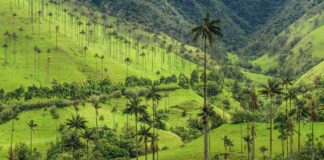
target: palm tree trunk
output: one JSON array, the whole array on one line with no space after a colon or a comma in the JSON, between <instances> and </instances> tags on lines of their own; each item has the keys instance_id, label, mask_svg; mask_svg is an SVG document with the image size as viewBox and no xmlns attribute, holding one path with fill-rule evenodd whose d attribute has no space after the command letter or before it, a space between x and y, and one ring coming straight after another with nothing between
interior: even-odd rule
<instances>
[{"instance_id":1,"label":"palm tree trunk","mask_svg":"<svg viewBox=\"0 0 324 160\"><path fill-rule=\"evenodd\" d=\"M31 129L30 133L31 131L30 136L30 146L31 152L33 150L32 145L32 140L33 136L32 138L32 133L33 131L31 127Z\"/></svg>"},{"instance_id":2,"label":"palm tree trunk","mask_svg":"<svg viewBox=\"0 0 324 160\"><path fill-rule=\"evenodd\" d=\"M136 144L136 160L138 160L138 138L137 129L138 131L137 126L137 115L138 117L137 112L135 112L135 130Z\"/></svg>"},{"instance_id":3,"label":"palm tree trunk","mask_svg":"<svg viewBox=\"0 0 324 160\"><path fill-rule=\"evenodd\" d=\"M89 140L87 140L86 143L86 148L87 152L86 159L88 160L89 158Z\"/></svg>"},{"instance_id":4,"label":"palm tree trunk","mask_svg":"<svg viewBox=\"0 0 324 160\"><path fill-rule=\"evenodd\" d=\"M208 154L208 120L207 113L205 111L207 107L207 77L207 71L206 73L207 67L207 42L206 44L207 39L205 37L204 48L205 51L204 56L204 107L204 118L205 116L204 123L204 160L208 160L209 159Z\"/></svg>"},{"instance_id":5,"label":"palm tree trunk","mask_svg":"<svg viewBox=\"0 0 324 160\"><path fill-rule=\"evenodd\" d=\"M311 135L312 139L311 144L311 150L312 154L311 152L312 156L311 160L314 160L315 159L314 146L314 121L312 120L311 124L311 128L312 132Z\"/></svg>"},{"instance_id":6,"label":"palm tree trunk","mask_svg":"<svg viewBox=\"0 0 324 160\"><path fill-rule=\"evenodd\" d=\"M273 129L272 124L273 126L272 122L273 116L272 118L273 114L272 116L273 112L273 101L271 97L270 108L270 158L269 156L270 160L272 160L272 145L273 137L272 133Z\"/></svg>"},{"instance_id":7,"label":"palm tree trunk","mask_svg":"<svg viewBox=\"0 0 324 160\"><path fill-rule=\"evenodd\" d=\"M155 119L155 107L154 100L152 100L153 115L152 118L153 122L152 123L153 133L152 137L156 136L155 135L155 129L154 125ZM154 138L152 138L152 142L150 143L153 143L152 152L153 160L155 160L155 145Z\"/></svg>"},{"instance_id":8,"label":"palm tree trunk","mask_svg":"<svg viewBox=\"0 0 324 160\"><path fill-rule=\"evenodd\" d=\"M144 139L145 151L145 160L147 160L148 156L147 158L147 137L145 135Z\"/></svg>"},{"instance_id":9,"label":"palm tree trunk","mask_svg":"<svg viewBox=\"0 0 324 160\"><path fill-rule=\"evenodd\" d=\"M300 115L301 117L300 113L300 109L298 109L298 144L297 159L299 160L300 158L300 134L301 136L300 129L300 117L301 119Z\"/></svg>"},{"instance_id":10,"label":"palm tree trunk","mask_svg":"<svg viewBox=\"0 0 324 160\"><path fill-rule=\"evenodd\" d=\"M252 160L255 160L255 121L254 123L255 119L255 112L253 107L252 109L252 114L253 118L252 123L252 134L251 132L252 138Z\"/></svg>"},{"instance_id":11,"label":"palm tree trunk","mask_svg":"<svg viewBox=\"0 0 324 160\"><path fill-rule=\"evenodd\" d=\"M282 138L281 142L282 140L282 154L284 160L285 157L285 140Z\"/></svg>"},{"instance_id":12,"label":"palm tree trunk","mask_svg":"<svg viewBox=\"0 0 324 160\"><path fill-rule=\"evenodd\" d=\"M15 119L12 119L12 123L11 134L10 150L10 157L13 158L13 141L14 127L14 123Z\"/></svg>"},{"instance_id":13,"label":"palm tree trunk","mask_svg":"<svg viewBox=\"0 0 324 160\"><path fill-rule=\"evenodd\" d=\"M289 128L289 132L291 133L289 133L290 137L290 154L289 159L292 160L293 160L293 126L292 121L290 116L289 119L289 124L290 122L289 126L290 124ZM289 109L291 112L291 98L289 101Z\"/></svg>"}]
</instances>

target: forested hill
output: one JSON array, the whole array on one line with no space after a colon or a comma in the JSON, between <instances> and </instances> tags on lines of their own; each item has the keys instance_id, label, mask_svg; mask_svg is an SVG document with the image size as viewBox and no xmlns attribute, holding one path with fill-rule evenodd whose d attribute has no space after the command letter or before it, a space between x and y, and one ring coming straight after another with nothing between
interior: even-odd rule
<instances>
[{"instance_id":1,"label":"forested hill","mask_svg":"<svg viewBox=\"0 0 324 160\"><path fill-rule=\"evenodd\" d=\"M269 1L259 0L205 0L201 1L195 0L93 0L93 3L101 7L101 9L117 16L126 18L128 20L138 22L162 31L180 40L190 42L189 32L191 27L201 21L201 17L209 10L213 17L217 17L222 20L222 23L226 37L222 39L224 40L227 49L237 49L246 46L249 40L250 46L240 51L245 53L256 54L254 48L265 49L267 40L272 38L298 19L307 11L323 1L321 0L273 0Z\"/></svg>"}]
</instances>

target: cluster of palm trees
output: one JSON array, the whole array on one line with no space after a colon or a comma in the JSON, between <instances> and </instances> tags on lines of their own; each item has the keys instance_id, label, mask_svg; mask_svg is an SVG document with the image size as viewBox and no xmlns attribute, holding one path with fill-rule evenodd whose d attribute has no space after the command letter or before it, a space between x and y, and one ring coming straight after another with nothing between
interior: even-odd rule
<instances>
[{"instance_id":1,"label":"cluster of palm trees","mask_svg":"<svg viewBox=\"0 0 324 160\"><path fill-rule=\"evenodd\" d=\"M195 61L200 61L200 58L193 58L193 51L189 49L183 44L172 41L169 45L166 40L166 37L157 32L150 34L147 32L143 32L139 26L135 24L125 25L129 24L120 18L116 19L103 14L100 14L93 9L86 10L80 9L81 7L71 2L60 0L27 0L27 16L30 21L31 30L35 33L35 25L38 25L38 34L40 39L41 31L46 29L42 28L42 23L48 21L48 34L50 39L55 34L54 44L56 53L58 53L60 41L60 34L64 35L66 38L70 37L73 41L75 37L78 42L78 48L86 64L87 51L98 45L98 47L107 45L107 48L98 59L102 59L102 65L100 73L101 77L107 76L108 69L103 67L103 61L108 59L108 57L124 63L128 67L133 60L136 65L143 67L142 73L145 77L148 70L148 62L151 61L150 71L154 73L158 70L173 73L172 69L177 67L183 72L190 73L192 68L187 72L186 64ZM33 36L26 34L25 38L18 38L18 33L14 33L5 32L5 42L2 46L4 50L4 62L6 65L12 54L14 65L16 62L17 47L23 48L17 42L21 42L25 41L26 47L24 50L25 54L26 68L28 67L28 61L29 53L32 49L29 44ZM43 59L39 55L41 50L38 44L33 49L37 58L35 58L35 77L39 80L39 63ZM53 58L47 58L47 78L46 82L50 81L48 77L50 77L49 72L49 65ZM158 52L161 56L160 66L157 66L157 62ZM13 19L16 23L18 15L13 12ZM196 57L200 57L200 51L196 50ZM22 33L24 29L22 27L18 30ZM181 60L181 68L177 62ZM164 58L166 54L169 58ZM19 37L24 37L23 34ZM134 49L134 54L132 54Z\"/></svg>"}]
</instances>

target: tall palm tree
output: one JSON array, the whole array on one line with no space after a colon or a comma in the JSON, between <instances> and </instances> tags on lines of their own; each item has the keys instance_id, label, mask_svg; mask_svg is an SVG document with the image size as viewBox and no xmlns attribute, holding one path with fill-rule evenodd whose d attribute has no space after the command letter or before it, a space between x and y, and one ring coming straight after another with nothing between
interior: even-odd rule
<instances>
[{"instance_id":1,"label":"tall palm tree","mask_svg":"<svg viewBox=\"0 0 324 160\"><path fill-rule=\"evenodd\" d=\"M139 141L139 142L143 141L144 143L145 160L147 160L147 153L148 149L147 145L148 141L148 138L152 136L151 131L150 133L151 127L146 127L145 125L141 125L140 129L137 133L138 136L140 136Z\"/></svg>"},{"instance_id":2,"label":"tall palm tree","mask_svg":"<svg viewBox=\"0 0 324 160\"><path fill-rule=\"evenodd\" d=\"M282 89L279 82L277 80L273 79L269 79L267 84L263 84L261 85L262 89L260 91L261 94L265 96L269 101L270 99L270 110L269 114L270 132L270 160L272 160L272 153L273 135L272 133L273 129L273 109L274 97L278 95L282 94Z\"/></svg>"},{"instance_id":3,"label":"tall palm tree","mask_svg":"<svg viewBox=\"0 0 324 160\"><path fill-rule=\"evenodd\" d=\"M247 148L248 158L246 159L250 160L251 147L252 141L252 137L249 135L247 135L243 137L243 139L247 144Z\"/></svg>"},{"instance_id":4,"label":"tall palm tree","mask_svg":"<svg viewBox=\"0 0 324 160\"><path fill-rule=\"evenodd\" d=\"M64 146L65 148L69 148L73 151L72 152L73 159L79 159L79 157L76 157L76 151L84 147L84 145L81 140L79 135L78 135L76 131L73 132L69 135L68 136L65 143L64 142Z\"/></svg>"},{"instance_id":5,"label":"tall palm tree","mask_svg":"<svg viewBox=\"0 0 324 160\"><path fill-rule=\"evenodd\" d=\"M125 60L124 60L127 66L127 71L126 75L128 78L129 73L128 68L131 61L132 60L128 57L126 57Z\"/></svg>"},{"instance_id":6,"label":"tall palm tree","mask_svg":"<svg viewBox=\"0 0 324 160\"><path fill-rule=\"evenodd\" d=\"M293 80L291 76L292 75L288 73L290 72L285 72L281 77L282 84L285 88L285 95L289 94L288 93L289 86L293 85ZM286 122L288 127L288 99L285 98L285 111L286 115L285 113L286 119L287 121ZM288 142L289 141L287 137L286 141L286 145L287 157L288 158L289 147ZM289 132L288 130L289 128L287 127L287 133Z\"/></svg>"},{"instance_id":7,"label":"tall palm tree","mask_svg":"<svg viewBox=\"0 0 324 160\"><path fill-rule=\"evenodd\" d=\"M262 151L263 156L263 160L266 160L265 153L268 149L267 147L263 146L261 146L260 149L261 153Z\"/></svg>"},{"instance_id":8,"label":"tall palm tree","mask_svg":"<svg viewBox=\"0 0 324 160\"><path fill-rule=\"evenodd\" d=\"M156 106L161 99L162 97L160 93L159 93L160 91L154 83L151 87L149 87L145 97L147 101L151 100L152 102L153 118L153 122L155 122L156 112ZM154 123L152 123L153 133L152 137L155 137L156 136L155 133ZM152 157L153 155L153 160L155 160L155 151L153 148L152 152L153 150ZM154 140L157 138L152 138L152 140ZM150 142L154 144L155 142ZM152 145L154 146L156 145Z\"/></svg>"},{"instance_id":9,"label":"tall palm tree","mask_svg":"<svg viewBox=\"0 0 324 160\"><path fill-rule=\"evenodd\" d=\"M86 155L87 159L86 157L87 160L89 159L89 143L90 141L94 141L95 139L95 135L94 137L95 131L95 129L85 129L83 133L81 135L82 138L86 140L86 151L87 157Z\"/></svg>"},{"instance_id":10,"label":"tall palm tree","mask_svg":"<svg viewBox=\"0 0 324 160\"><path fill-rule=\"evenodd\" d=\"M59 31L59 27L58 24L55 28L56 33L55 31L56 36L55 34L56 38L55 36L55 40L56 48L55 46L57 52L58 50L58 35Z\"/></svg>"},{"instance_id":11,"label":"tall palm tree","mask_svg":"<svg viewBox=\"0 0 324 160\"><path fill-rule=\"evenodd\" d=\"M287 121L288 121L284 115L280 114L279 114L275 117L274 122L274 129L277 129L279 133L278 139L280 139L282 143L282 155L283 157L281 158L285 159L285 144L284 142L287 138L288 140L288 125Z\"/></svg>"},{"instance_id":12,"label":"tall palm tree","mask_svg":"<svg viewBox=\"0 0 324 160\"><path fill-rule=\"evenodd\" d=\"M96 60L96 71L98 71L98 60L100 56L98 56L100 55L96 53L94 56Z\"/></svg>"},{"instance_id":13,"label":"tall palm tree","mask_svg":"<svg viewBox=\"0 0 324 160\"><path fill-rule=\"evenodd\" d=\"M115 128L115 115L117 112L117 108L118 107L114 106L111 111L112 115L113 128Z\"/></svg>"},{"instance_id":14,"label":"tall palm tree","mask_svg":"<svg viewBox=\"0 0 324 160\"><path fill-rule=\"evenodd\" d=\"M296 113L297 123L298 124L297 129L297 139L298 137L297 141L298 145L297 143L297 158L298 160L300 159L301 143L301 121L305 118L307 118L309 114L308 113L309 110L307 109L306 104L306 100L302 99L301 100L297 100L296 103L296 107L298 107L294 110L297 110L293 113Z\"/></svg>"},{"instance_id":15,"label":"tall palm tree","mask_svg":"<svg viewBox=\"0 0 324 160\"><path fill-rule=\"evenodd\" d=\"M7 59L8 49L9 45L7 44L3 44L2 46L4 49L5 50L4 55L4 64L7 64Z\"/></svg>"},{"instance_id":16,"label":"tall palm tree","mask_svg":"<svg viewBox=\"0 0 324 160\"><path fill-rule=\"evenodd\" d=\"M204 41L204 90L204 99L203 110L206 110L207 104L207 39L208 41L210 46L212 46L214 40L214 36L221 37L223 36L222 31L219 25L220 24L220 20L211 20L210 17L209 13L207 13L204 19L202 24L192 29L192 31L194 34L194 41L197 41L200 36ZM204 127L204 160L208 160L209 159L208 155L208 119L207 114L205 114Z\"/></svg>"},{"instance_id":17,"label":"tall palm tree","mask_svg":"<svg viewBox=\"0 0 324 160\"><path fill-rule=\"evenodd\" d=\"M95 110L96 122L95 120L96 124L96 130L98 133L98 122L99 110L101 107L98 102L93 102L92 104ZM99 138L99 133L98 136L97 138Z\"/></svg>"},{"instance_id":18,"label":"tall palm tree","mask_svg":"<svg viewBox=\"0 0 324 160\"><path fill-rule=\"evenodd\" d=\"M38 125L33 121L35 120L30 120L27 124L30 129L30 149L33 150L32 146L33 134L34 132L35 134L35 130L34 130Z\"/></svg>"},{"instance_id":19,"label":"tall palm tree","mask_svg":"<svg viewBox=\"0 0 324 160\"><path fill-rule=\"evenodd\" d=\"M53 119L55 119L55 125L56 139L58 142L58 133L57 135L58 129L58 120L60 117L59 112L58 114L56 106L52 106L50 109L50 113Z\"/></svg>"},{"instance_id":20,"label":"tall palm tree","mask_svg":"<svg viewBox=\"0 0 324 160\"><path fill-rule=\"evenodd\" d=\"M289 116L288 119L288 123L287 127L289 131L289 146L290 150L289 155L289 159L292 160L293 158L293 131L294 126L293 122L291 118L291 116ZM297 101L297 94L296 90L291 88L292 89L288 89L287 93L284 98L288 100L289 102L289 114L292 110L292 103L293 101Z\"/></svg>"},{"instance_id":21,"label":"tall palm tree","mask_svg":"<svg viewBox=\"0 0 324 160\"><path fill-rule=\"evenodd\" d=\"M124 113L129 114L134 114L135 118L135 133L137 133L138 127L137 123L138 121L138 115L143 113L146 112L146 106L141 104L142 99L137 96L133 96L129 98L129 104L128 102L127 107L124 111ZM137 134L135 135L136 141L136 159L138 159L138 138Z\"/></svg>"},{"instance_id":22,"label":"tall palm tree","mask_svg":"<svg viewBox=\"0 0 324 160\"><path fill-rule=\"evenodd\" d=\"M101 62L101 75L103 79L104 76L104 60L105 56L103 55L100 56Z\"/></svg>"},{"instance_id":23,"label":"tall palm tree","mask_svg":"<svg viewBox=\"0 0 324 160\"><path fill-rule=\"evenodd\" d=\"M10 150L10 157L13 157L13 143L14 133L14 129L15 125L14 125L16 120L19 120L18 114L19 112L19 108L17 107L12 107L11 110L11 117L12 121L11 130Z\"/></svg>"},{"instance_id":24,"label":"tall palm tree","mask_svg":"<svg viewBox=\"0 0 324 160\"><path fill-rule=\"evenodd\" d=\"M252 160L255 160L255 111L257 108L257 96L254 90L251 90L249 94L249 107L252 113L252 123L251 132L252 146L251 150L252 148L252 157L251 155Z\"/></svg>"},{"instance_id":25,"label":"tall palm tree","mask_svg":"<svg viewBox=\"0 0 324 160\"><path fill-rule=\"evenodd\" d=\"M65 125L66 123L66 127L67 125L69 129L75 129L75 130L77 134L77 131L86 129L86 125L87 121L82 117L78 114L75 117L73 114L71 119L67 119Z\"/></svg>"},{"instance_id":26,"label":"tall palm tree","mask_svg":"<svg viewBox=\"0 0 324 160\"><path fill-rule=\"evenodd\" d=\"M309 116L311 121L311 153L312 151L311 156L312 154L311 159L312 160L316 159L315 158L314 145L314 124L317 120L317 99L313 96L310 102L309 108L310 112Z\"/></svg>"}]
</instances>

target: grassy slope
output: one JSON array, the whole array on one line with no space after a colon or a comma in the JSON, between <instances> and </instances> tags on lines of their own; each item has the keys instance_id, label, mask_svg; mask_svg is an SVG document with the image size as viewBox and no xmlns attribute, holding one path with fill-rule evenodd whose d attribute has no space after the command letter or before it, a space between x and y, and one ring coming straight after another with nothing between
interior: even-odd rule
<instances>
[{"instance_id":1,"label":"grassy slope","mask_svg":"<svg viewBox=\"0 0 324 160\"><path fill-rule=\"evenodd\" d=\"M299 55L299 49L301 48L305 49L310 48L310 54L313 59L324 58L323 46L324 42L324 26L322 26L324 23L324 16L323 12L319 12L311 17L307 15L307 14L291 25L284 31L276 37L281 37L288 34L286 44L279 44L283 47L288 45L298 37L301 39L291 50L292 56L288 56L287 59L288 64L295 70L300 70L303 65L310 59L302 59ZM252 62L257 65L259 65L262 69L264 71L268 70L271 67L276 67L278 64L279 56L280 55L276 54L270 57L269 54L265 54ZM315 27L315 21L319 24ZM311 47L309 46L311 42Z\"/></svg>"},{"instance_id":2,"label":"grassy slope","mask_svg":"<svg viewBox=\"0 0 324 160\"><path fill-rule=\"evenodd\" d=\"M39 125L36 129L34 141L35 145L39 149L44 153L48 147L50 142L55 141L55 120L52 119L48 109L38 109L36 110L26 111L20 114L19 119L16 123L14 139L14 143L23 142L29 144L29 134L28 126L25 124L32 119ZM192 91L180 89L169 93L170 98L163 98L160 103L159 109L164 109L165 106L170 111L169 115L169 119L166 124L168 128L176 126L182 126L186 125L187 121L190 116L194 116L201 110L198 106L202 99ZM115 116L115 121L118 125L119 133L126 122L126 115L123 115L122 111L127 101L123 98L112 99L110 103L106 105L102 105L102 107L99 111L99 115L103 115L106 119L98 125L105 124L112 128L113 124L113 114L110 112L113 106L117 106L117 113ZM179 147L182 143L181 138L169 131L160 131L160 147L167 146L171 149ZM0 142L2 148L0 151L0 157L4 155L7 152L10 145L10 135L11 121L7 122L7 123L0 125L0 137L3 137ZM87 120L87 124L90 128L95 126L95 111L91 104L87 104L84 106L79 106L79 114ZM60 115L59 123L64 123L66 119L70 118L72 114L75 114L74 106L72 107L59 108L58 111ZM186 117L181 117L180 107L184 107L188 113ZM134 116L129 116L130 126L134 126ZM144 102L143 103L148 105L148 111L151 112L150 102Z\"/></svg>"},{"instance_id":3,"label":"grassy slope","mask_svg":"<svg viewBox=\"0 0 324 160\"><path fill-rule=\"evenodd\" d=\"M324 72L324 62L321 62L321 63L314 67L310 70L301 76L295 83L295 84L306 83L312 83L314 79L317 76L321 76L319 77L323 78Z\"/></svg>"},{"instance_id":4,"label":"grassy slope","mask_svg":"<svg viewBox=\"0 0 324 160\"><path fill-rule=\"evenodd\" d=\"M240 137L240 125L232 124L226 124L216 129L211 132L211 150L212 154L224 152L223 142L221 138L223 138L225 134L234 142L234 146L230 155L230 159L239 159L240 155L241 148ZM160 159L169 159L186 160L190 159L191 160L199 160L203 158L203 136L197 139L190 142L183 147L171 150L161 151L159 154ZM269 131L266 129L268 125L266 124L257 124L256 129L256 156L261 159L262 155L259 149L262 145L267 146L269 145ZM273 150L274 154L281 154L281 142L275 137L278 137L278 132L274 130L274 146ZM306 138L306 134L310 132L310 128L308 124L304 125L301 125L302 134L301 141L304 145ZM315 125L315 132L317 136L324 135L324 127L323 123L319 123ZM243 155L246 156L246 145L243 140ZM243 125L243 137L246 133L246 125ZM324 142L324 138L320 138L320 141ZM296 147L297 143L294 143L294 147ZM297 139L297 137L294 138Z\"/></svg>"},{"instance_id":5,"label":"grassy slope","mask_svg":"<svg viewBox=\"0 0 324 160\"><path fill-rule=\"evenodd\" d=\"M266 71L270 68L272 67L276 67L278 64L278 57L279 59L278 55L270 56L268 55L270 54L264 54L264 55L253 61L252 63L261 67L262 71Z\"/></svg>"},{"instance_id":6,"label":"grassy slope","mask_svg":"<svg viewBox=\"0 0 324 160\"><path fill-rule=\"evenodd\" d=\"M49 33L49 22L46 17L41 19L40 34L38 34L38 21L34 26L36 31L32 34L30 21L27 17L27 3L24 8L16 8L11 12L9 8L10 0L0 1L0 20L1 24L0 29L1 35L7 31L11 33L15 32L18 36L17 46L17 59L15 65L13 62L13 54L10 54L9 64L5 65L3 63L5 49L1 47L0 52L0 83L0 87L7 89L12 89L20 85L32 85L30 84L46 85L47 65L47 58L51 56L50 71L50 79L54 79L65 82L85 80L89 78L93 79L97 79L101 78L100 67L101 64L99 60L97 71L96 66L97 59L93 57L97 53L100 55L105 55L104 66L108 71L107 73L114 82L118 82L124 80L126 76L126 65L124 62L125 55L123 54L125 47L119 49L117 52L119 54L118 58L109 57L109 54L106 49L106 45L101 44L102 35L100 31L96 44L88 46L87 57L85 61L81 51L79 50L77 36L75 33L71 39L69 24L66 32L62 20L56 22L53 17L51 28L51 36ZM161 64L161 59L162 49L158 46L156 49L157 52L153 63L152 62L152 54L147 50L143 50L146 54L146 69L144 69L142 57L139 62L135 62L135 49L134 40L132 39L131 55L130 53L131 63L129 69L130 74L138 76L144 76L144 70L148 71L146 76L153 79L157 70L164 74L174 74L178 75L180 72L184 73L188 76L190 73L190 69L194 69L195 65L184 59L184 69L182 68L180 56L176 56L175 61L172 53L172 67L170 73L168 63ZM33 49L36 44L42 51L40 55L40 74L39 79L35 80L34 65L34 54ZM55 25L60 23L60 29L58 39L58 52L55 51ZM178 42L174 41L162 34L159 38L162 40L165 36L166 45L171 44L178 45ZM152 34L136 29L136 33L152 37ZM3 45L5 36L0 36L1 46ZM112 46L116 45L117 40L112 37ZM194 50L194 47L186 46L187 50ZM32 38L28 40L28 49L27 46L26 35ZM24 30L23 32L17 31L21 26ZM14 18L11 13L15 13L18 15ZM81 17L82 20L86 21L86 17ZM50 49L51 53L45 52ZM142 45L147 44L147 42L143 42ZM9 50L12 51L12 44ZM101 32L101 25L99 29ZM151 68L152 64L154 68Z\"/></svg>"}]
</instances>

